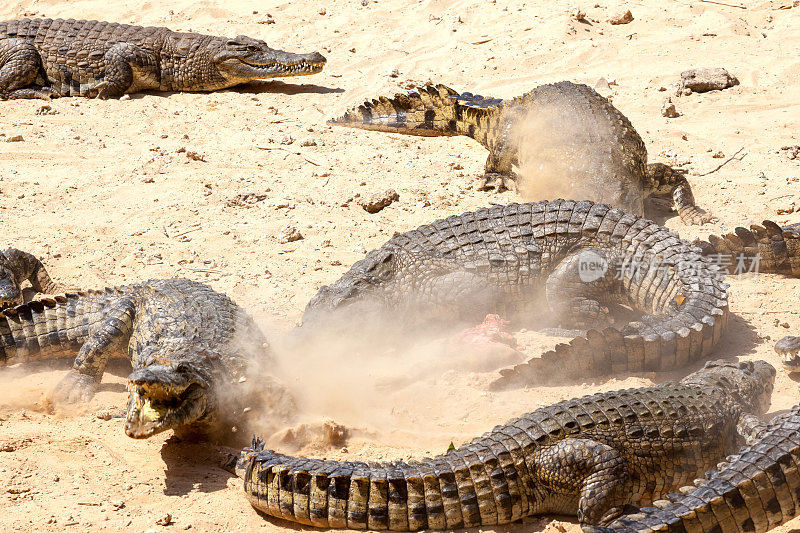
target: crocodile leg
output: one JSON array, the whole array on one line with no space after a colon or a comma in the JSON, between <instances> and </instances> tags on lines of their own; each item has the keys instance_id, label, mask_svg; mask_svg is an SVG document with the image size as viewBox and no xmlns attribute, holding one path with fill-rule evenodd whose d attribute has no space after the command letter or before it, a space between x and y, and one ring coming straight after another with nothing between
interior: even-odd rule
<instances>
[{"instance_id":1,"label":"crocodile leg","mask_svg":"<svg viewBox=\"0 0 800 533\"><path fill-rule=\"evenodd\" d=\"M101 379L110 356L120 350L123 345L130 339L135 311L135 304L131 298L120 298L105 312L103 317L90 331L88 338L83 344L74 362L73 367L65 377L56 385L51 395L52 400L56 403L66 404L81 401L88 401L93 397L95 390Z\"/></svg>"},{"instance_id":2,"label":"crocodile leg","mask_svg":"<svg viewBox=\"0 0 800 533\"><path fill-rule=\"evenodd\" d=\"M102 99L112 98L121 96L134 86L138 89L159 88L159 73L158 58L152 53L131 43L124 42L113 45L104 55L105 69L105 76L102 82L97 85L92 89L91 93Z\"/></svg>"},{"instance_id":3,"label":"crocodile leg","mask_svg":"<svg viewBox=\"0 0 800 533\"><path fill-rule=\"evenodd\" d=\"M556 316L563 324L585 330L591 328L602 328L612 325L608 308L602 305L601 300L608 300L610 293L614 291L614 272L612 267L614 263L607 252L599 248L587 248L565 258L554 270L547 279L545 287L547 301Z\"/></svg>"},{"instance_id":4,"label":"crocodile leg","mask_svg":"<svg viewBox=\"0 0 800 533\"><path fill-rule=\"evenodd\" d=\"M56 96L52 89L33 85L37 80L42 67L40 55L33 44L23 39L13 38L0 39L0 99L41 98L48 99Z\"/></svg>"},{"instance_id":5,"label":"crocodile leg","mask_svg":"<svg viewBox=\"0 0 800 533\"><path fill-rule=\"evenodd\" d=\"M737 427L737 432L743 440L745 445L749 445L759 439L768 428L768 424L762 421L756 416L752 414L743 414L740 418Z\"/></svg>"},{"instance_id":6,"label":"crocodile leg","mask_svg":"<svg viewBox=\"0 0 800 533\"><path fill-rule=\"evenodd\" d=\"M616 450L605 444L589 439L565 439L551 446L539 450L534 454L533 463L538 481L554 493L563 495L565 500L577 495L578 501L578 518L581 523L604 524L609 522L622 514L624 505L629 500L625 493L630 491L630 477L626 461Z\"/></svg>"},{"instance_id":7,"label":"crocodile leg","mask_svg":"<svg viewBox=\"0 0 800 533\"><path fill-rule=\"evenodd\" d=\"M715 220L713 215L696 206L691 187L685 175L685 171L678 171L663 163L655 163L647 165L646 172L654 188L652 192L656 194L671 194L674 206L683 222L692 225L698 225Z\"/></svg>"},{"instance_id":8,"label":"crocodile leg","mask_svg":"<svg viewBox=\"0 0 800 533\"><path fill-rule=\"evenodd\" d=\"M507 149L505 144L501 144L492 150L491 149L485 165L484 182L478 189L483 191L495 189L499 192L516 189L517 176L513 169L513 160L516 154L516 147Z\"/></svg>"}]
</instances>

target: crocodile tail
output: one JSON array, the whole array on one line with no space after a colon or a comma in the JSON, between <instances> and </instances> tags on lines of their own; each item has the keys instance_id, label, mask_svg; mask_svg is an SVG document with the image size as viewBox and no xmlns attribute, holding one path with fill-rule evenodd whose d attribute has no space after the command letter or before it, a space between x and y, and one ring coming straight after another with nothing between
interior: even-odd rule
<instances>
[{"instance_id":1,"label":"crocodile tail","mask_svg":"<svg viewBox=\"0 0 800 533\"><path fill-rule=\"evenodd\" d=\"M647 221L642 221L642 231L632 238L626 256L636 259L641 268L622 269L623 286L635 308L651 313L620 328L610 327L600 330L594 329L537 357L512 367L500 370L500 376L490 385L495 390L535 383L554 383L569 382L625 373L672 370L704 358L712 351L726 327L729 313L727 287L708 259L700 255L699 250L667 230Z\"/></svg>"},{"instance_id":2,"label":"crocodile tail","mask_svg":"<svg viewBox=\"0 0 800 533\"><path fill-rule=\"evenodd\" d=\"M749 229L738 227L731 233L721 236L710 235L707 241L695 241L705 255L715 258L725 270L735 274L750 272L777 273L800 278L800 223L783 227L772 221L766 220L760 225L751 225Z\"/></svg>"},{"instance_id":3,"label":"crocodile tail","mask_svg":"<svg viewBox=\"0 0 800 533\"><path fill-rule=\"evenodd\" d=\"M404 94L398 92L392 99L382 96L350 109L343 116L328 121L328 123L356 128L421 136L438 136L473 135L480 124L480 117L492 113L492 109L502 102L501 100L483 97L469 93L460 94L448 87L439 84L425 86Z\"/></svg>"},{"instance_id":4,"label":"crocodile tail","mask_svg":"<svg viewBox=\"0 0 800 533\"><path fill-rule=\"evenodd\" d=\"M244 479L244 490L251 504L264 513L298 523L320 527L404 531L453 529L493 524L507 524L530 514L534 502L527 499L531 479L519 444L511 437L503 439L495 434L494 442L475 451L473 442L440 456L419 461L380 463L346 462L289 457L264 448L263 442L254 438L253 447L243 450L238 469Z\"/></svg>"},{"instance_id":5,"label":"crocodile tail","mask_svg":"<svg viewBox=\"0 0 800 533\"><path fill-rule=\"evenodd\" d=\"M119 289L108 288L104 291L97 291L74 293L36 300L29 303L6 309L0 313L0 366L33 359L60 357L76 353L88 336L91 327L107 300L119 294Z\"/></svg>"},{"instance_id":6,"label":"crocodile tail","mask_svg":"<svg viewBox=\"0 0 800 533\"><path fill-rule=\"evenodd\" d=\"M20 270L18 273L23 279L17 279L18 283L24 279L30 281L34 290L39 293L54 294L61 291L58 284L52 281L43 264L38 258L31 254L14 248L9 248L3 254L10 262Z\"/></svg>"},{"instance_id":7,"label":"crocodile tail","mask_svg":"<svg viewBox=\"0 0 800 533\"><path fill-rule=\"evenodd\" d=\"M638 513L622 516L603 528L585 527L584 531L595 533L624 532L675 532L714 531L720 533L737 533L741 532L762 533L787 522L800 514L800 504L797 500L800 487L800 405L796 405L788 412L775 418L758 441L741 449L736 455L730 456L713 471L707 472L704 478L695 481L695 486L682 488L679 493L668 495L668 499L654 502L655 507L641 508Z\"/></svg>"}]
</instances>

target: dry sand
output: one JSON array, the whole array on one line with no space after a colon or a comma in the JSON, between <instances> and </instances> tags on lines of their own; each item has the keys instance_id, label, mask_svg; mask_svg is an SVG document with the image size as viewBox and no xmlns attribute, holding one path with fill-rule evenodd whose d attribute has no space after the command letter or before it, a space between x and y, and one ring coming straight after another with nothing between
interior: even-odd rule
<instances>
[{"instance_id":1,"label":"dry sand","mask_svg":"<svg viewBox=\"0 0 800 533\"><path fill-rule=\"evenodd\" d=\"M800 144L800 58L800 8L792 0L740 1L745 9L692 1L573 2L454 0L345 0L278 2L247 0L99 1L9 0L0 5L0 19L28 16L94 18L227 35L248 34L292 52L320 50L330 61L322 75L260 83L212 94L145 94L121 102L62 98L49 104L53 114L40 114L44 101L0 102L0 215L4 230L3 246L15 246L41 256L55 278L71 286L91 288L159 277L186 276L227 292L275 332L290 329L318 287L339 277L350 265L398 231L489 204L521 200L517 194L477 192L486 152L467 138L418 138L328 127L324 122L367 96L396 92L400 83L434 81L495 97L512 97L542 83L567 79L594 85L600 77L617 82L603 91L633 122L649 147L650 160L686 164L698 203L720 217L718 224L688 228L672 217L665 224L689 238L768 218L784 223L800 220L793 211L800 198L800 159L790 160L780 147ZM66 362L58 367L1 371L0 381L0 531L160 530L157 519L171 513L174 530L273 530L298 528L254 513L240 492L240 483L216 466L216 447L175 443L167 433L142 442L124 436L121 418L101 419L97 415L124 407L126 366L112 365L95 399L81 413L52 416L41 410L41 397L69 368ZM488 393L484 387L491 374L449 371L375 397L371 379L393 369L333 361L325 365L297 365L296 383L311 388L326 387L305 404L307 421L333 419L354 431L345 451L309 444L298 451L318 456L386 459L439 453L517 415L557 400L592 391L642 385L677 375L622 377L591 384ZM732 320L716 355L779 362L771 347L780 336L800 330L797 281L765 275L731 282ZM674 85L683 69L726 66L742 83L726 91L674 97ZM399 191L400 201L372 216L347 199L389 188ZM771 414L798 402L797 384L780 371ZM576 523L546 518L499 530L557 528L578 531ZM532 355L554 344L553 338L521 335L523 351ZM280 245L278 232L286 224L296 225L304 239ZM668 120L659 113L665 98L671 95L681 116ZM625 8L634 14L630 25L610 25L606 19ZM712 169L742 146L744 156L710 175L696 176ZM228 205L233 198L252 193L261 199L247 207ZM574 6L587 12L584 23L569 19ZM24 142L1 142L21 134ZM340 369L326 379L327 367ZM398 360L398 374L409 367Z\"/></svg>"}]
</instances>

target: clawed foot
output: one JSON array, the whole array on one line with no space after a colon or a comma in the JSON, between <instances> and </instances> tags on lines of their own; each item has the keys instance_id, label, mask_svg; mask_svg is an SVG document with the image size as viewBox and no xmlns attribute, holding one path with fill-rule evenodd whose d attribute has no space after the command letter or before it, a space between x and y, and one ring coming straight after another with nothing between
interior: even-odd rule
<instances>
[{"instance_id":1,"label":"clawed foot","mask_svg":"<svg viewBox=\"0 0 800 533\"><path fill-rule=\"evenodd\" d=\"M515 186L515 181L513 175L498 173L486 173L484 176L484 183L477 189L481 191L488 191L495 190L498 192L502 192L508 190L512 190Z\"/></svg>"},{"instance_id":2,"label":"clawed foot","mask_svg":"<svg viewBox=\"0 0 800 533\"><path fill-rule=\"evenodd\" d=\"M688 225L701 225L712 222L717 221L717 217L696 206L690 206L679 209L679 216L684 223Z\"/></svg>"},{"instance_id":3,"label":"clawed foot","mask_svg":"<svg viewBox=\"0 0 800 533\"><path fill-rule=\"evenodd\" d=\"M74 404L81 402L89 402L95 394L97 387L97 382L93 377L71 370L54 388L50 395L50 400L55 404L65 405Z\"/></svg>"},{"instance_id":4,"label":"clawed foot","mask_svg":"<svg viewBox=\"0 0 800 533\"><path fill-rule=\"evenodd\" d=\"M58 98L60 96L54 90L48 87L27 87L25 88L17 89L8 93L0 93L0 99L6 100L13 99L35 99L50 100Z\"/></svg>"},{"instance_id":5,"label":"clawed foot","mask_svg":"<svg viewBox=\"0 0 800 533\"><path fill-rule=\"evenodd\" d=\"M91 89L87 92L87 96L91 98L95 98L99 99L104 100L117 96L116 92L113 89L109 82L103 81Z\"/></svg>"}]
</instances>

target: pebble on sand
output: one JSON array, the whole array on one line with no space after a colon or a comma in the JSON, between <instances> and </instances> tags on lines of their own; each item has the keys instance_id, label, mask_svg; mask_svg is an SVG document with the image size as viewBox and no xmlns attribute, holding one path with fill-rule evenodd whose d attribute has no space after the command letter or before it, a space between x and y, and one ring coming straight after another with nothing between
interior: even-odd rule
<instances>
[{"instance_id":1,"label":"pebble on sand","mask_svg":"<svg viewBox=\"0 0 800 533\"><path fill-rule=\"evenodd\" d=\"M730 74L725 68L701 68L688 70L681 73L681 87L699 93L717 90L722 90L739 84L738 79Z\"/></svg>"}]
</instances>

